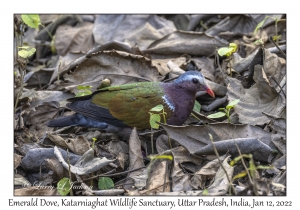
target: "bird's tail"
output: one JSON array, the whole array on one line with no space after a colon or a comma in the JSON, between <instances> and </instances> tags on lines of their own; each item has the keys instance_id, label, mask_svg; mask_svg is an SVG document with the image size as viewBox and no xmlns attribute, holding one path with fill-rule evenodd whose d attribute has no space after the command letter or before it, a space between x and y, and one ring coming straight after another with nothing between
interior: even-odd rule
<instances>
[{"instance_id":1,"label":"bird's tail","mask_svg":"<svg viewBox=\"0 0 300 210\"><path fill-rule=\"evenodd\" d=\"M52 127L61 127L72 126L91 127L103 129L107 128L108 124L104 122L100 122L84 116L80 114L77 113L69 116L56 119L52 120L47 123L47 126Z\"/></svg>"}]
</instances>

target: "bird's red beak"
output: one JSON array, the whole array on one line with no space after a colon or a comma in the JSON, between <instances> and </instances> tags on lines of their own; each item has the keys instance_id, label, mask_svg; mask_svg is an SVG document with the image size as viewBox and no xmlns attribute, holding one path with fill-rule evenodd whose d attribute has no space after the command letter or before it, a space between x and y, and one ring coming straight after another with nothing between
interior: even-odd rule
<instances>
[{"instance_id":1,"label":"bird's red beak","mask_svg":"<svg viewBox=\"0 0 300 210\"><path fill-rule=\"evenodd\" d=\"M215 95L213 91L209 88L207 88L206 91L208 94L214 98L215 98Z\"/></svg>"}]
</instances>

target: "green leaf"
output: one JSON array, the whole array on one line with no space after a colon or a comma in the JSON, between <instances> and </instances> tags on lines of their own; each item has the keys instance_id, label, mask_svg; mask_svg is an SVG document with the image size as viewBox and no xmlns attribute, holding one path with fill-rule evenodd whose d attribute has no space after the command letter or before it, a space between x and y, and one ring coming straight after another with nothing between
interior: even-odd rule
<instances>
[{"instance_id":1,"label":"green leaf","mask_svg":"<svg viewBox=\"0 0 300 210\"><path fill-rule=\"evenodd\" d=\"M159 114L151 114L150 119L150 126L155 129L158 129L159 127L159 125L155 122L160 122L161 118Z\"/></svg>"},{"instance_id":2,"label":"green leaf","mask_svg":"<svg viewBox=\"0 0 300 210\"><path fill-rule=\"evenodd\" d=\"M218 54L221 56L225 56L224 55L228 57L232 55L232 53L234 53L237 49L238 45L237 47L237 44L233 43L231 43L230 42L229 47L223 47L218 50Z\"/></svg>"},{"instance_id":3,"label":"green leaf","mask_svg":"<svg viewBox=\"0 0 300 210\"><path fill-rule=\"evenodd\" d=\"M247 175L247 171L242 171L242 172L234 176L233 179L234 181L236 179L245 177Z\"/></svg>"},{"instance_id":4,"label":"green leaf","mask_svg":"<svg viewBox=\"0 0 300 210\"><path fill-rule=\"evenodd\" d=\"M159 155L155 156L149 157L151 160L160 159L167 159L172 161L173 160L173 156L171 155Z\"/></svg>"},{"instance_id":5,"label":"green leaf","mask_svg":"<svg viewBox=\"0 0 300 210\"><path fill-rule=\"evenodd\" d=\"M151 111L158 112L162 111L164 107L162 107L164 106L160 104L156 106L149 110Z\"/></svg>"},{"instance_id":6,"label":"green leaf","mask_svg":"<svg viewBox=\"0 0 300 210\"><path fill-rule=\"evenodd\" d=\"M253 33L256 34L256 33L263 25L265 21L268 17L267 15L260 23L258 23Z\"/></svg>"},{"instance_id":7,"label":"green leaf","mask_svg":"<svg viewBox=\"0 0 300 210\"><path fill-rule=\"evenodd\" d=\"M50 44L51 52L54 54L56 54L55 39L57 37L54 35L52 39Z\"/></svg>"},{"instance_id":8,"label":"green leaf","mask_svg":"<svg viewBox=\"0 0 300 210\"><path fill-rule=\"evenodd\" d=\"M27 15L23 15L25 14L21 15L21 18L25 24L32 28L34 28L38 29L38 26L41 24L39 15L33 15L35 14Z\"/></svg>"},{"instance_id":9,"label":"green leaf","mask_svg":"<svg viewBox=\"0 0 300 210\"><path fill-rule=\"evenodd\" d=\"M277 35L279 36L274 36L272 37L273 41L279 40L281 37L281 35Z\"/></svg>"},{"instance_id":10,"label":"green leaf","mask_svg":"<svg viewBox=\"0 0 300 210\"><path fill-rule=\"evenodd\" d=\"M77 89L80 91L76 94L75 98L76 97L84 96L92 94L92 91L89 89L94 86L77 86Z\"/></svg>"},{"instance_id":11,"label":"green leaf","mask_svg":"<svg viewBox=\"0 0 300 210\"><path fill-rule=\"evenodd\" d=\"M112 179L108 177L100 177L98 181L98 187L100 190L104 190L113 188L114 187L114 183Z\"/></svg>"},{"instance_id":12,"label":"green leaf","mask_svg":"<svg viewBox=\"0 0 300 210\"><path fill-rule=\"evenodd\" d=\"M64 196L66 195L70 192L71 186L70 179L65 177L63 178L59 181L57 185L57 189L60 194L60 195Z\"/></svg>"},{"instance_id":13,"label":"green leaf","mask_svg":"<svg viewBox=\"0 0 300 210\"><path fill-rule=\"evenodd\" d=\"M200 112L201 106L201 105L196 99L195 101L195 105L194 103L193 111L198 112Z\"/></svg>"},{"instance_id":14,"label":"green leaf","mask_svg":"<svg viewBox=\"0 0 300 210\"><path fill-rule=\"evenodd\" d=\"M218 112L207 116L209 118L220 118L226 115L225 114L224 112Z\"/></svg>"},{"instance_id":15,"label":"green leaf","mask_svg":"<svg viewBox=\"0 0 300 210\"><path fill-rule=\"evenodd\" d=\"M84 86L81 85L77 86L78 91L79 90L84 90L89 89L94 86Z\"/></svg>"},{"instance_id":16,"label":"green leaf","mask_svg":"<svg viewBox=\"0 0 300 210\"><path fill-rule=\"evenodd\" d=\"M232 101L226 106L226 109L234 108L236 104L241 100L237 99Z\"/></svg>"},{"instance_id":17,"label":"green leaf","mask_svg":"<svg viewBox=\"0 0 300 210\"><path fill-rule=\"evenodd\" d=\"M88 90L84 90L86 91L80 91L77 93L75 97L86 96L87 95L91 95L92 93L92 91Z\"/></svg>"},{"instance_id":18,"label":"green leaf","mask_svg":"<svg viewBox=\"0 0 300 210\"><path fill-rule=\"evenodd\" d=\"M255 41L254 44L257 45L263 45L264 43L262 39L263 38L260 39Z\"/></svg>"},{"instance_id":19,"label":"green leaf","mask_svg":"<svg viewBox=\"0 0 300 210\"><path fill-rule=\"evenodd\" d=\"M203 196L208 196L209 194L209 193L208 189L204 189L202 193Z\"/></svg>"},{"instance_id":20,"label":"green leaf","mask_svg":"<svg viewBox=\"0 0 300 210\"><path fill-rule=\"evenodd\" d=\"M18 55L21 57L26 59L34 54L36 50L37 49L33 48L25 46L26 47L22 46L24 47L19 47L23 49L19 51L18 50Z\"/></svg>"}]
</instances>

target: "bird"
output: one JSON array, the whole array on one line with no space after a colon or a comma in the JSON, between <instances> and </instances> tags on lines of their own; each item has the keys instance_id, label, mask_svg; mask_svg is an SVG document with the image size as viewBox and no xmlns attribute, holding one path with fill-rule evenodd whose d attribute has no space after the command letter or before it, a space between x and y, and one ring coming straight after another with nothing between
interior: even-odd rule
<instances>
[{"instance_id":1,"label":"bird","mask_svg":"<svg viewBox=\"0 0 300 210\"><path fill-rule=\"evenodd\" d=\"M138 130L151 128L149 120L150 118L149 110L161 103L166 113L166 123L170 125L182 125L187 119L191 113L195 102L197 91L206 91L211 97L215 97L214 92L209 88L203 75L199 71L191 70L180 75L175 81L170 83L158 82L141 82L105 87L95 91L90 95L71 98L66 100L70 102L65 106L76 113L72 115L51 120L46 124L50 127L58 127L75 126L105 129L109 127L124 128L132 128L136 127Z\"/></svg>"}]
</instances>

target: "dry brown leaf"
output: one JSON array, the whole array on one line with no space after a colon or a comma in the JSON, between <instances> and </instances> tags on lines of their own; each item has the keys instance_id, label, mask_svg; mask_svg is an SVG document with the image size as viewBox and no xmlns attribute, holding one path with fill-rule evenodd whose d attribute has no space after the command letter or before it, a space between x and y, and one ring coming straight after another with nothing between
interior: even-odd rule
<instances>
[{"instance_id":1,"label":"dry brown leaf","mask_svg":"<svg viewBox=\"0 0 300 210\"><path fill-rule=\"evenodd\" d=\"M63 178L65 174L64 172L67 172L67 170L65 170L61 164L57 159L58 158L53 157L49 159L44 160L47 162L47 168L48 168L53 171L57 175L59 180Z\"/></svg>"},{"instance_id":2,"label":"dry brown leaf","mask_svg":"<svg viewBox=\"0 0 300 210\"><path fill-rule=\"evenodd\" d=\"M128 170L132 170L137 168L144 167L143 157L141 149L141 143L138 136L136 127L131 132L129 140L129 165ZM144 187L145 182L144 181L142 184L137 182L142 178L143 181L145 179L141 177L140 176L143 175L144 169L139 170L128 173L127 178L132 178L132 179L131 181L130 179L125 182L125 187L126 191L128 191L135 190L131 188L131 187L133 183L132 181L133 180L134 181L134 185L138 188L140 188Z\"/></svg>"},{"instance_id":3,"label":"dry brown leaf","mask_svg":"<svg viewBox=\"0 0 300 210\"><path fill-rule=\"evenodd\" d=\"M74 166L70 164L70 169L71 173L81 175L87 175L98 170L102 168L110 163L114 162L114 160L109 160L105 157L101 158L94 158L94 151L93 149L89 149L86 153L84 153L82 157L78 160ZM57 158L61 163L65 169L69 170L69 164L66 162L58 148L55 145L54 149L54 153Z\"/></svg>"},{"instance_id":4,"label":"dry brown leaf","mask_svg":"<svg viewBox=\"0 0 300 210\"><path fill-rule=\"evenodd\" d=\"M149 176L147 182L148 183L146 189L141 191L140 190L141 195L155 195L160 192L163 192L163 188L165 193L166 192L170 192L170 186L169 179L170 167L168 167L168 164L172 163L170 161L167 165L167 161L169 160L165 160L161 159L160 161L156 161L152 163L149 169ZM165 188L164 189L164 184L165 184ZM166 169L167 167L167 171ZM167 172L167 176L166 174ZM166 180L165 178L166 176Z\"/></svg>"},{"instance_id":5,"label":"dry brown leaf","mask_svg":"<svg viewBox=\"0 0 300 210\"><path fill-rule=\"evenodd\" d=\"M161 134L156 140L156 149L159 154L162 153L167 150L171 149L170 146L169 140L167 135L163 134ZM171 139L170 140L171 144L174 149L176 147L180 145L175 141Z\"/></svg>"},{"instance_id":6,"label":"dry brown leaf","mask_svg":"<svg viewBox=\"0 0 300 210\"><path fill-rule=\"evenodd\" d=\"M240 99L239 103L235 106L234 110L239 116L239 120L241 123L253 125L262 125L271 121L263 112L273 115L279 115L284 110L286 101L282 94L278 94L274 88L270 86L269 82L265 75L263 70L259 64L254 67L254 81L257 83L248 89L244 89L241 83L237 80L233 78L228 78L229 82L228 87L228 95L229 101Z\"/></svg>"},{"instance_id":7,"label":"dry brown leaf","mask_svg":"<svg viewBox=\"0 0 300 210\"><path fill-rule=\"evenodd\" d=\"M55 36L55 47L57 51L57 54L60 55L64 56L65 55L69 52L77 52L81 51L86 52L92 48L94 44L93 36L92 31L94 24L87 22L83 22L82 24L78 24L75 28L69 25L61 25L57 28Z\"/></svg>"},{"instance_id":8,"label":"dry brown leaf","mask_svg":"<svg viewBox=\"0 0 300 210\"><path fill-rule=\"evenodd\" d=\"M149 59L139 55L135 55L119 51L113 51L108 51L98 52L91 55L90 58L85 60L81 63L79 65L72 74L68 74L64 75L64 79L68 82L62 85L68 90L72 92L77 93L78 92L77 87L79 85L88 85L93 86L91 90L94 92L99 85L101 81L107 78L111 81L111 85L117 85L136 82L154 81L158 81L159 75L156 67L152 63Z\"/></svg>"},{"instance_id":9,"label":"dry brown leaf","mask_svg":"<svg viewBox=\"0 0 300 210\"><path fill-rule=\"evenodd\" d=\"M172 179L172 190L173 192L182 191L187 191L192 190L191 182L189 174L185 173L184 172L182 168L182 164L188 162L194 163L196 165L200 165L203 161L204 160L196 156L190 155L190 154L187 150L182 147L177 147L173 149L172 149L170 154L170 150L163 153L160 155L172 155L173 157L173 167L171 175Z\"/></svg>"},{"instance_id":10,"label":"dry brown leaf","mask_svg":"<svg viewBox=\"0 0 300 210\"><path fill-rule=\"evenodd\" d=\"M22 187L31 186L31 184L26 178L19 174L14 174L14 186L20 186Z\"/></svg>"},{"instance_id":11,"label":"dry brown leaf","mask_svg":"<svg viewBox=\"0 0 300 210\"><path fill-rule=\"evenodd\" d=\"M204 32L211 36L219 35L220 32L224 32L229 31L234 33L243 34L247 34L253 32L257 24L257 23L250 15L242 14L235 14L237 15L228 16L218 23Z\"/></svg>"},{"instance_id":12,"label":"dry brown leaf","mask_svg":"<svg viewBox=\"0 0 300 210\"><path fill-rule=\"evenodd\" d=\"M90 149L90 143L82 136L78 136L75 138L69 138L65 141L68 148L76 154L81 155L82 155Z\"/></svg>"},{"instance_id":13,"label":"dry brown leaf","mask_svg":"<svg viewBox=\"0 0 300 210\"><path fill-rule=\"evenodd\" d=\"M216 123L203 126L173 126L161 124L162 127L167 131L171 138L187 149L191 154L203 155L214 154L214 151L209 138L209 134L211 134L216 147L217 147L221 154L225 154L228 150L232 155L238 156L239 154L235 146L235 142L238 146L242 153L252 153L255 159L262 161L268 162L268 157L273 151L273 147L271 141L270 134L262 129L261 128L249 125L236 125L228 123Z\"/></svg>"},{"instance_id":14,"label":"dry brown leaf","mask_svg":"<svg viewBox=\"0 0 300 210\"><path fill-rule=\"evenodd\" d=\"M201 69L201 72L205 77L206 78L211 81L215 81L214 70L215 72L213 60L207 57L203 56L204 57L196 57L192 58L192 61L195 62L196 65L198 69Z\"/></svg>"},{"instance_id":15,"label":"dry brown leaf","mask_svg":"<svg viewBox=\"0 0 300 210\"><path fill-rule=\"evenodd\" d=\"M153 65L155 65L158 69L159 73L164 76L168 74L173 69L170 69L167 65L167 64L170 60L177 66L183 69L184 69L184 66L186 66L188 61L187 62L187 58L185 56L181 56L176 58L170 59L171 58L161 59L152 59Z\"/></svg>"},{"instance_id":16,"label":"dry brown leaf","mask_svg":"<svg viewBox=\"0 0 300 210\"><path fill-rule=\"evenodd\" d=\"M29 131L38 138L42 137L43 136L48 132L52 131L54 129L49 127L46 124L49 120L54 119L58 112L58 108L59 106L58 102L52 101L54 102L45 102L35 108L35 111L31 111L28 116L26 123L27 125L31 125Z\"/></svg>"},{"instance_id":17,"label":"dry brown leaf","mask_svg":"<svg viewBox=\"0 0 300 210\"><path fill-rule=\"evenodd\" d=\"M208 192L208 195L213 196L218 196L227 194L230 184L229 186L230 181L228 180L226 175L222 167L219 167L219 168L215 176L213 184L209 187L207 188ZM156 195L173 196L202 196L203 194L203 190L192 190L194 191L188 190L190 191L177 191L169 192L159 193ZM230 179L232 178L233 174L233 170L234 168L230 166L227 162L229 157L227 157L222 163L222 164L226 171Z\"/></svg>"},{"instance_id":18,"label":"dry brown leaf","mask_svg":"<svg viewBox=\"0 0 300 210\"><path fill-rule=\"evenodd\" d=\"M215 176L214 181L211 186L210 185L207 189L210 196L218 196L227 194L233 174L234 170L234 167L233 167L228 164L228 160L229 156L222 162L224 169L221 167L220 166ZM228 174L228 176L230 180L228 180L227 176ZM225 168L226 172L224 170Z\"/></svg>"},{"instance_id":19,"label":"dry brown leaf","mask_svg":"<svg viewBox=\"0 0 300 210\"><path fill-rule=\"evenodd\" d=\"M56 145L64 149L67 149L68 147L65 140L61 137L58 135L52 135L51 133L47 133L47 136L50 140L51 141Z\"/></svg>"},{"instance_id":20,"label":"dry brown leaf","mask_svg":"<svg viewBox=\"0 0 300 210\"><path fill-rule=\"evenodd\" d=\"M204 189L208 186L212 184L214 180L214 178L220 166L219 161L218 159L214 159L206 164L198 171L197 171L191 179L191 185L192 185L194 189ZM225 155L220 157L221 161L222 161L225 159Z\"/></svg>"},{"instance_id":21,"label":"dry brown leaf","mask_svg":"<svg viewBox=\"0 0 300 210\"><path fill-rule=\"evenodd\" d=\"M39 172L42 167L43 171L47 169L45 166L47 162L43 163L46 159L50 159L54 157L55 157L53 148L33 148L35 149L30 149L22 160L22 165L23 169L29 172ZM79 159L81 157L72 153L69 153L69 158L72 165L76 163ZM67 152L62 149L58 149L61 151L62 155L65 160L68 160Z\"/></svg>"},{"instance_id":22,"label":"dry brown leaf","mask_svg":"<svg viewBox=\"0 0 300 210\"><path fill-rule=\"evenodd\" d=\"M164 54L171 55L171 54L178 55L186 54L195 55L199 55L210 56L214 54L216 48L224 47L228 45L227 41L217 39L211 36L209 36L204 33L199 32L183 31L176 31L169 34L162 38L157 40L150 45L147 50L144 50L143 53L152 54L161 54L166 55Z\"/></svg>"},{"instance_id":23,"label":"dry brown leaf","mask_svg":"<svg viewBox=\"0 0 300 210\"><path fill-rule=\"evenodd\" d=\"M14 192L14 196L58 196L60 195L56 189L57 188L51 189L50 187L52 186L49 186L49 188L41 188L36 186L32 186L27 188L15 189ZM37 197L36 199L38 199Z\"/></svg>"},{"instance_id":24,"label":"dry brown leaf","mask_svg":"<svg viewBox=\"0 0 300 210\"><path fill-rule=\"evenodd\" d=\"M70 98L75 96L73 94L60 91L36 91L34 96L30 104L30 108L34 108L44 103L45 102L49 102L54 101L59 102L62 107L66 104L66 100L69 98Z\"/></svg>"},{"instance_id":25,"label":"dry brown leaf","mask_svg":"<svg viewBox=\"0 0 300 210\"><path fill-rule=\"evenodd\" d=\"M19 155L15 153L14 154L14 169L16 169L20 164L23 157L24 156Z\"/></svg>"},{"instance_id":26,"label":"dry brown leaf","mask_svg":"<svg viewBox=\"0 0 300 210\"><path fill-rule=\"evenodd\" d=\"M98 15L95 21L95 25L93 31L95 42L101 44L105 43L109 41L115 40L128 43L132 46L136 46L143 50L147 48L152 42L176 30L176 29L172 21L169 21L164 18L154 15L114 15L110 14L108 15Z\"/></svg>"}]
</instances>

